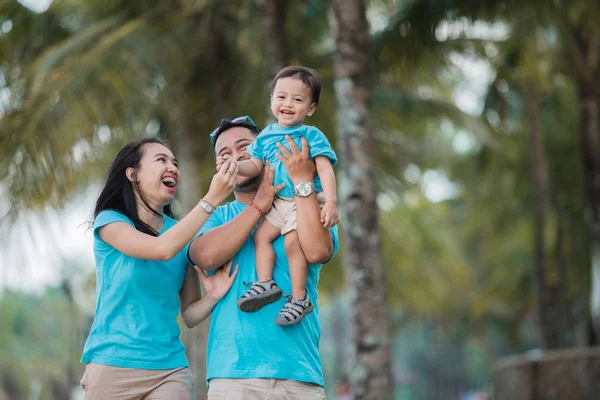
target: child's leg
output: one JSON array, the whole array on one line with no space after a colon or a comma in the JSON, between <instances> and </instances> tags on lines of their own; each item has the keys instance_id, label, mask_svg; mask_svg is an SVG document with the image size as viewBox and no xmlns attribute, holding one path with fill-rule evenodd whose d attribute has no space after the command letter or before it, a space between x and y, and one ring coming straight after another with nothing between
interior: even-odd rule
<instances>
[{"instance_id":1,"label":"child's leg","mask_svg":"<svg viewBox=\"0 0 600 400\"><path fill-rule=\"evenodd\" d=\"M267 220L265 218L260 224L256 231L254 236L255 248L255 254L256 270L259 281L264 282L271 280L273 276L273 272L275 261L275 254L272 243L281 233L281 229L276 227Z\"/></svg>"},{"instance_id":2,"label":"child's leg","mask_svg":"<svg viewBox=\"0 0 600 400\"><path fill-rule=\"evenodd\" d=\"M300 322L303 318L314 310L314 306L306 293L306 289L308 270L308 264L300 244L296 230L292 230L285 234L284 244L290 272L290 276L292 283L292 295L284 305L275 320L276 324L282 326L292 325Z\"/></svg>"},{"instance_id":3,"label":"child's leg","mask_svg":"<svg viewBox=\"0 0 600 400\"><path fill-rule=\"evenodd\" d=\"M238 307L241 311L248 312L254 312L259 310L266 305L277 301L282 295L282 291L272 278L275 259L275 254L272 245L273 240L280 235L281 231L266 219L261 222L254 235L256 268L258 281L248 284L249 288L245 294L237 300Z\"/></svg>"},{"instance_id":4,"label":"child's leg","mask_svg":"<svg viewBox=\"0 0 600 400\"><path fill-rule=\"evenodd\" d=\"M306 294L306 288L308 269L308 264L300 244L296 229L285 234L284 241L284 247L288 261L292 286L292 296L298 299L304 299Z\"/></svg>"}]
</instances>

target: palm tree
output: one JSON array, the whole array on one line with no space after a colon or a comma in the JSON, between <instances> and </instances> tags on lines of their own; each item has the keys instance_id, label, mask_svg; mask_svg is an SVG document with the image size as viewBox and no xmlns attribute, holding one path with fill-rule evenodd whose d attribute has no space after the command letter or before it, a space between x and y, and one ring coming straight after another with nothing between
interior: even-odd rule
<instances>
[{"instance_id":1,"label":"palm tree","mask_svg":"<svg viewBox=\"0 0 600 400\"><path fill-rule=\"evenodd\" d=\"M353 323L353 368L351 382L356 399L390 399L394 396L391 369L390 339L379 231L376 197L373 132L369 119L369 107L370 91L368 66L369 54L369 30L364 3L359 0L333 0L333 30L337 48L335 59L335 91L338 104L338 146L341 163L339 186L345 245L344 255L345 273L350 293Z\"/></svg>"},{"instance_id":2,"label":"palm tree","mask_svg":"<svg viewBox=\"0 0 600 400\"><path fill-rule=\"evenodd\" d=\"M521 38L530 35L533 25L544 29L545 34L555 38L554 55L551 60L552 71L570 76L578 91L581 123L580 133L582 148L586 192L590 216L589 225L591 245L591 319L595 332L590 335L590 343L597 343L600 321L600 275L600 206L600 197L598 187L600 168L600 144L598 140L598 102L600 93L596 90L599 80L600 43L593 24L600 10L596 3L584 1L566 2L539 1L523 2L510 0L498 1L467 1L459 3L441 0L418 0L413 2L400 2L383 37L384 41L389 44L392 37L413 44L404 48L418 55L450 48L463 40L438 40L435 36L436 28L444 21L478 20L508 24L514 32L524 34ZM554 312L550 304L546 304L546 310L541 313L550 315ZM473 40L470 47L476 51L481 47ZM387 54L400 47L389 46ZM546 325L549 329L552 324L551 317ZM538 274L538 279L545 279L544 274ZM546 284L539 282L540 290ZM547 332L549 338L553 333ZM546 299L553 297L544 295Z\"/></svg>"}]
</instances>

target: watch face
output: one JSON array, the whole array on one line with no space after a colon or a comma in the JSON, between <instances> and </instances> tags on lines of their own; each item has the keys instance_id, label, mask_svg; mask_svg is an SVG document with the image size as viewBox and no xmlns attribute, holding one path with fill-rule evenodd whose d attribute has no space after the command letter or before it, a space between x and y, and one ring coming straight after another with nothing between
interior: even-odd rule
<instances>
[{"instance_id":1,"label":"watch face","mask_svg":"<svg viewBox=\"0 0 600 400\"><path fill-rule=\"evenodd\" d=\"M311 185L307 182L303 182L298 185L298 195L301 196L308 196L311 192Z\"/></svg>"},{"instance_id":2,"label":"watch face","mask_svg":"<svg viewBox=\"0 0 600 400\"><path fill-rule=\"evenodd\" d=\"M211 205L207 204L205 207L208 212L212 212L213 211L213 207Z\"/></svg>"}]
</instances>

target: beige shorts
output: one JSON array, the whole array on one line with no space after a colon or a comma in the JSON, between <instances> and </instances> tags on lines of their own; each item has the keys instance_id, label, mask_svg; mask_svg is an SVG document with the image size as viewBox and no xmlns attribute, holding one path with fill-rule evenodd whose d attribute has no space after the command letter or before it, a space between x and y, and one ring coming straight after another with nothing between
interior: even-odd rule
<instances>
[{"instance_id":1,"label":"beige shorts","mask_svg":"<svg viewBox=\"0 0 600 400\"><path fill-rule=\"evenodd\" d=\"M188 367L164 370L152 370L114 367L93 363L88 363L81 381L80 385L84 392L84 400L103 400L107 399L134 400L142 399L147 400L191 400L194 381L193 375Z\"/></svg>"},{"instance_id":2,"label":"beige shorts","mask_svg":"<svg viewBox=\"0 0 600 400\"><path fill-rule=\"evenodd\" d=\"M272 207L269 210L265 215L265 218L274 226L281 230L281 234L284 235L289 232L297 229L297 211L295 202L293 198L287 198L276 196L273 201ZM317 198L320 209L325 205L325 196L323 192L317 192Z\"/></svg>"},{"instance_id":3,"label":"beige shorts","mask_svg":"<svg viewBox=\"0 0 600 400\"><path fill-rule=\"evenodd\" d=\"M268 379L210 379L207 400L325 400L325 395L323 387L314 384L290 380Z\"/></svg>"}]
</instances>

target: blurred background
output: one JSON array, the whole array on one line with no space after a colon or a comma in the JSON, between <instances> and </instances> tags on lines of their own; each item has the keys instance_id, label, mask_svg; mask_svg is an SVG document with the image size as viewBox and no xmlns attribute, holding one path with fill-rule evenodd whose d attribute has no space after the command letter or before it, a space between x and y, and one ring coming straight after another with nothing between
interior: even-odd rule
<instances>
[{"instance_id":1,"label":"blurred background","mask_svg":"<svg viewBox=\"0 0 600 400\"><path fill-rule=\"evenodd\" d=\"M268 88L275 71L288 64L300 64L316 69L324 84L320 106L308 122L324 131L338 150L343 148L343 127L337 122L342 102L339 45L344 39L343 10L355 3L364 4L367 40L355 56L364 61L370 96L368 140L373 143L373 171L376 178L380 264L362 266L370 274L381 268L387 318L383 329L391 363L391 399L491 399L495 366L502 357L555 349L585 349L598 343L600 307L600 30L594 27L600 16L600 4L594 0L390 0L352 1L302 0L0 0L0 271L0 399L79 399L80 353L93 318L95 291L92 235L88 228L94 201L109 163L123 144L145 136L162 136L170 142L184 176L174 210L182 217L207 188L214 169L208 134L222 118L249 114L261 127L270 122ZM347 399L363 378L354 361L361 333L354 330L357 317L349 311L367 294L358 292L342 251L322 270L320 288L321 347L328 399ZM197 381L203 382L204 344L208 323L193 330L181 329Z\"/></svg>"}]
</instances>

